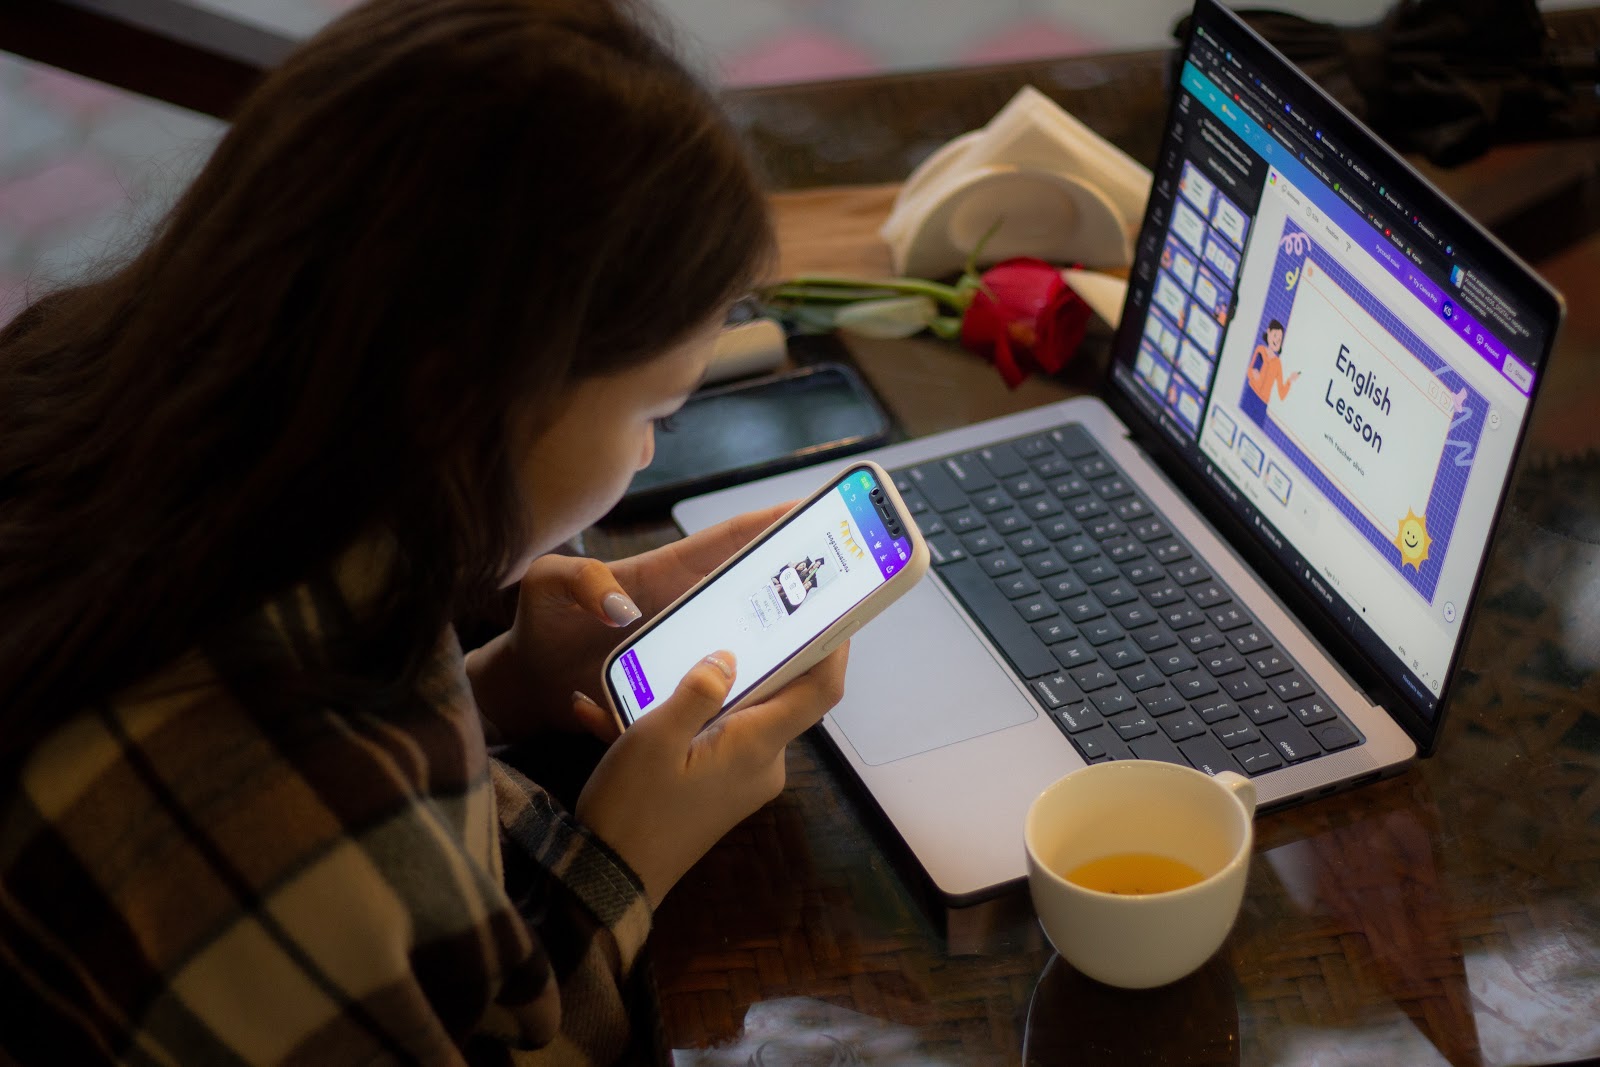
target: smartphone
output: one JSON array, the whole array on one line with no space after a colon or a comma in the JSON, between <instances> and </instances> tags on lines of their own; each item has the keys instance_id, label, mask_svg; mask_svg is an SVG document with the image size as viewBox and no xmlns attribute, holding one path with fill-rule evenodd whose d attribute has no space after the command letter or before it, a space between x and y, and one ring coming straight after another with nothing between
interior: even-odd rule
<instances>
[{"instance_id":1,"label":"smartphone","mask_svg":"<svg viewBox=\"0 0 1600 1067\"><path fill-rule=\"evenodd\" d=\"M706 654L725 648L737 657L736 681L722 709L723 713L766 698L815 664L916 583L929 567L929 550L889 476L875 463L861 460L834 477L620 645L604 664L602 688L625 728L670 697L681 680Z\"/></svg>"},{"instance_id":2,"label":"smartphone","mask_svg":"<svg viewBox=\"0 0 1600 1067\"><path fill-rule=\"evenodd\" d=\"M618 517L664 511L677 501L690 496L873 447L886 441L890 427L888 418L859 376L847 365L825 362L773 375L707 389L696 393L656 436L656 453L650 465L636 475L613 514Z\"/></svg>"}]
</instances>

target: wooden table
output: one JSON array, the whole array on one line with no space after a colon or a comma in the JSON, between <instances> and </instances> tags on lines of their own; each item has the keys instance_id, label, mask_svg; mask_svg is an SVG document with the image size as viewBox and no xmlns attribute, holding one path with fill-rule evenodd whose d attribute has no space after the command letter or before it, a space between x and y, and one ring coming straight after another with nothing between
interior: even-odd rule
<instances>
[{"instance_id":1,"label":"wooden table","mask_svg":"<svg viewBox=\"0 0 1600 1067\"><path fill-rule=\"evenodd\" d=\"M1547 1064L1600 1056L1600 451L1600 211L1600 147L1593 142L1513 147L1436 178L1567 293L1571 307L1480 608L1438 754L1394 780L1262 817L1244 910L1225 947L1202 972L1166 989L1136 995L1094 985L1052 956L1022 886L976 908L946 909L824 740L810 735L791 745L786 793L736 829L684 878L659 913L648 957L661 1013L663 1055L683 1064ZM990 368L950 345L926 340L851 345L854 360L913 437L1062 398L1093 387L1106 352L1102 332L1063 377L1007 391ZM887 271L887 253L874 235L896 187L870 184L793 190L773 198L782 242L782 270ZM587 543L596 554L615 557L673 535L664 525L593 530ZM822 87L790 112L849 113L866 84ZM769 170L806 159L814 147L765 145ZM1151 92L1147 66L1135 58L1127 76ZM778 106L743 107L743 122Z\"/></svg>"}]
</instances>

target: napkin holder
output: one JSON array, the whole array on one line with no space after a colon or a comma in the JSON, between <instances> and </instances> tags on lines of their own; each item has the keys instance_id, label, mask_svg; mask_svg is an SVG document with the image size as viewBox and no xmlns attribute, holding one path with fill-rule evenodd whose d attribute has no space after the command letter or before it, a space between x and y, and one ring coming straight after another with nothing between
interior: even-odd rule
<instances>
[{"instance_id":1,"label":"napkin holder","mask_svg":"<svg viewBox=\"0 0 1600 1067\"><path fill-rule=\"evenodd\" d=\"M923 162L907 179L880 234L889 245L897 274L938 278L961 270L980 243L982 265L1022 255L1100 270L1128 267L1150 187L1151 172L1031 87L1024 87L987 125L950 141Z\"/></svg>"}]
</instances>

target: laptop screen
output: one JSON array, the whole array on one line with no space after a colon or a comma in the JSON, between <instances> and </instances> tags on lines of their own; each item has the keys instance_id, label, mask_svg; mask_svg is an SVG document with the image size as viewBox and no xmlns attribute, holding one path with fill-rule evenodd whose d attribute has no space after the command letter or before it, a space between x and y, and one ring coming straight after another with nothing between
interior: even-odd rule
<instances>
[{"instance_id":1,"label":"laptop screen","mask_svg":"<svg viewBox=\"0 0 1600 1067\"><path fill-rule=\"evenodd\" d=\"M1186 46L1113 357L1112 381L1218 500L1280 565L1277 577L1296 586L1387 680L1428 728L1437 714L1523 430L1560 314L1558 298L1229 13L1201 0Z\"/></svg>"}]
</instances>

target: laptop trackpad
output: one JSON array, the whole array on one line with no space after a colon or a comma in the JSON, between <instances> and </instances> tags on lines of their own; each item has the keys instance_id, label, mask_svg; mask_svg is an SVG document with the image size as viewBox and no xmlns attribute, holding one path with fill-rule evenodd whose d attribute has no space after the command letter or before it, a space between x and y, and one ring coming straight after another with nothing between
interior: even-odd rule
<instances>
[{"instance_id":1,"label":"laptop trackpad","mask_svg":"<svg viewBox=\"0 0 1600 1067\"><path fill-rule=\"evenodd\" d=\"M834 726L843 732L865 765L876 766L1032 720L1039 713L932 581L923 581L852 639L845 698L829 715Z\"/></svg>"}]
</instances>

